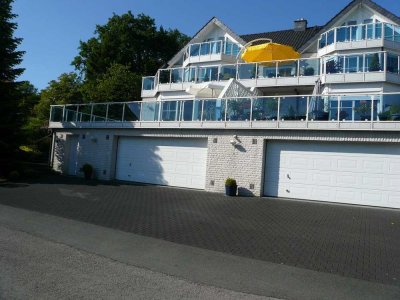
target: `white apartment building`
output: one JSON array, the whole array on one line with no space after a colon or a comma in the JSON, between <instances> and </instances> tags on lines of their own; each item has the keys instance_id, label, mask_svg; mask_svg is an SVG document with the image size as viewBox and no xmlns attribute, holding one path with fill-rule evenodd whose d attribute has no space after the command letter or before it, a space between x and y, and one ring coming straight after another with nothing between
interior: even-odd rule
<instances>
[{"instance_id":1,"label":"white apartment building","mask_svg":"<svg viewBox=\"0 0 400 300\"><path fill-rule=\"evenodd\" d=\"M296 20L292 29L239 36L218 19L213 18L168 62L168 66L142 80L142 102L131 102L52 106L49 126L53 130L52 167L61 172L72 175L79 175L79 168L85 163L93 164L98 179L130 181L223 192L225 178L234 177L238 182L240 195L246 195L287 198L400 208L400 18L370 0L354 0L323 26L308 27L307 19ZM262 43L265 39L294 48L300 55L299 59L272 61L245 62L240 57L249 42Z\"/></svg>"}]
</instances>

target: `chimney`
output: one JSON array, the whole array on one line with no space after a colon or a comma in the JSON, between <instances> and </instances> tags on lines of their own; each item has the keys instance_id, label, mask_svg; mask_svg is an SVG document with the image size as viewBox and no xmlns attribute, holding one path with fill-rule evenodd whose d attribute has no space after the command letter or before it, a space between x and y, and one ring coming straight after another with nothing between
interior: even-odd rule
<instances>
[{"instance_id":1,"label":"chimney","mask_svg":"<svg viewBox=\"0 0 400 300\"><path fill-rule=\"evenodd\" d=\"M294 30L297 31L305 31L307 29L308 21L306 19L302 18L301 19L295 20L294 23Z\"/></svg>"}]
</instances>

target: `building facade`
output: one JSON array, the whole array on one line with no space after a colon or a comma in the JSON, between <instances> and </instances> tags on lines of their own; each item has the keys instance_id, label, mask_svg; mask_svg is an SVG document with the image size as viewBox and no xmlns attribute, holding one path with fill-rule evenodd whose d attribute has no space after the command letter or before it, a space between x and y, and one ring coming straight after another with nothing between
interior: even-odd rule
<instances>
[{"instance_id":1,"label":"building facade","mask_svg":"<svg viewBox=\"0 0 400 300\"><path fill-rule=\"evenodd\" d=\"M49 126L53 131L51 162L53 169L72 175L79 175L79 168L86 163L93 164L98 179L131 181L223 192L225 179L232 176L237 180L240 195L268 196L400 208L400 18L370 0L354 0L324 26L309 27L305 19L296 20L292 29L239 36L216 18L212 18L168 64L168 68L161 69L153 76L142 78L142 101L138 102L52 106ZM264 39L291 46L302 55L299 59L250 63L242 62L239 55L247 43Z\"/></svg>"}]
</instances>

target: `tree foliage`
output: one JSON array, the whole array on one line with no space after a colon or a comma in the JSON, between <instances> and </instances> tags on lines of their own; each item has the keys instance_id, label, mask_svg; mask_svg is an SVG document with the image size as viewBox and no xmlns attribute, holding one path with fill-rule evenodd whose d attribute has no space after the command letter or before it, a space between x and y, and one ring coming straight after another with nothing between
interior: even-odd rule
<instances>
[{"instance_id":1,"label":"tree foliage","mask_svg":"<svg viewBox=\"0 0 400 300\"><path fill-rule=\"evenodd\" d=\"M128 66L131 72L140 76L148 75L152 75L175 54L181 49L188 40L188 37L177 30L166 30L161 27L158 29L155 24L155 20L148 16L140 14L135 17L131 12L119 16L114 14L105 25L97 25L94 37L85 42L80 41L79 54L72 62L77 71L81 72L86 81L92 81L105 74L110 67L114 64L118 64Z\"/></svg>"},{"instance_id":2,"label":"tree foliage","mask_svg":"<svg viewBox=\"0 0 400 300\"><path fill-rule=\"evenodd\" d=\"M97 79L92 81L87 82L84 86L85 99L94 102L114 102L133 101L140 98L141 88L140 81L141 83L141 77L130 70L130 66L126 66L119 64L114 64L109 67L105 73L97 77Z\"/></svg>"},{"instance_id":3,"label":"tree foliage","mask_svg":"<svg viewBox=\"0 0 400 300\"><path fill-rule=\"evenodd\" d=\"M18 67L22 60L23 52L16 49L22 40L14 37L14 32L17 27L16 23L11 21L17 16L12 13L12 9L11 5L14 0L0 0L0 154L1 158L9 157L15 149L19 122L18 117L18 93L16 79L23 72L22 68Z\"/></svg>"}]
</instances>

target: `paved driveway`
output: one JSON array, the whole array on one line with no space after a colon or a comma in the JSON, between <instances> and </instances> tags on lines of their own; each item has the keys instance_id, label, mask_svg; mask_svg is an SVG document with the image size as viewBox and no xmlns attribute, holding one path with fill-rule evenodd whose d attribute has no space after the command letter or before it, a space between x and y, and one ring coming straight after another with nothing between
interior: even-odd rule
<instances>
[{"instance_id":1,"label":"paved driveway","mask_svg":"<svg viewBox=\"0 0 400 300\"><path fill-rule=\"evenodd\" d=\"M261 260L387 284L400 286L400 210L393 210L273 199L251 198L228 198L222 195L196 191L151 186L115 185L102 183L89 185L79 179L57 177L48 179L43 183L15 184L0 184L0 204L42 212L169 241L250 258Z\"/></svg>"}]
</instances>

